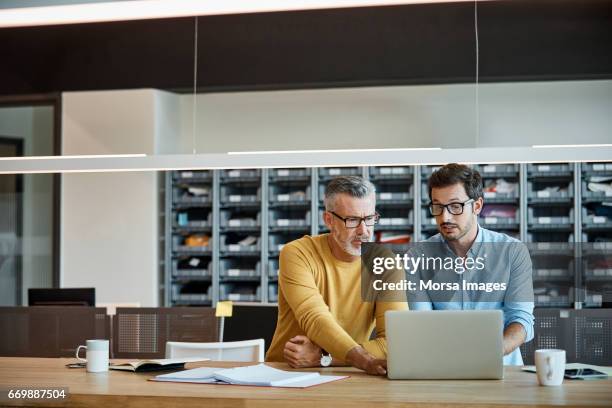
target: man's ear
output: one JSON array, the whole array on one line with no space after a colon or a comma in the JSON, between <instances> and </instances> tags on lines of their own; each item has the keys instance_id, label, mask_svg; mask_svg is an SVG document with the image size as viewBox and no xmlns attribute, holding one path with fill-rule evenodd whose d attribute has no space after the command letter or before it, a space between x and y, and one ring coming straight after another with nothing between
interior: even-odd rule
<instances>
[{"instance_id":1,"label":"man's ear","mask_svg":"<svg viewBox=\"0 0 612 408\"><path fill-rule=\"evenodd\" d=\"M331 232L331 227L333 220L333 215L329 212L325 210L323 213L323 219L325 224Z\"/></svg>"},{"instance_id":2,"label":"man's ear","mask_svg":"<svg viewBox=\"0 0 612 408\"><path fill-rule=\"evenodd\" d=\"M477 215L479 215L482 210L484 203L483 198L481 197L476 200L475 201L473 205L473 213Z\"/></svg>"}]
</instances>

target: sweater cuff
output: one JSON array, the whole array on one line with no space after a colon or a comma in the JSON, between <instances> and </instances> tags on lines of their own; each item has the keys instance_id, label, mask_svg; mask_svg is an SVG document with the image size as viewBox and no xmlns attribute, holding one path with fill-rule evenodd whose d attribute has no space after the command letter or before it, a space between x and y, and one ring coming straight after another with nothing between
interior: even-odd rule
<instances>
[{"instance_id":1,"label":"sweater cuff","mask_svg":"<svg viewBox=\"0 0 612 408\"><path fill-rule=\"evenodd\" d=\"M338 339L334 342L334 346L330 349L325 350L330 353L332 357L346 362L346 355L350 350L358 345L351 337L345 334Z\"/></svg>"}]
</instances>

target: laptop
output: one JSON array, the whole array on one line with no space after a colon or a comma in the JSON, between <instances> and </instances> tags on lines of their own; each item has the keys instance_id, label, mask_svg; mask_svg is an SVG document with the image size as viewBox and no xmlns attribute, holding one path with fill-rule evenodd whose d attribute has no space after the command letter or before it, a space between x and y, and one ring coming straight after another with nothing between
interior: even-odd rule
<instances>
[{"instance_id":1,"label":"laptop","mask_svg":"<svg viewBox=\"0 0 612 408\"><path fill-rule=\"evenodd\" d=\"M385 312L388 350L387 361L388 379L503 379L503 314L501 310L439 310L437 311L389 311Z\"/></svg>"}]
</instances>

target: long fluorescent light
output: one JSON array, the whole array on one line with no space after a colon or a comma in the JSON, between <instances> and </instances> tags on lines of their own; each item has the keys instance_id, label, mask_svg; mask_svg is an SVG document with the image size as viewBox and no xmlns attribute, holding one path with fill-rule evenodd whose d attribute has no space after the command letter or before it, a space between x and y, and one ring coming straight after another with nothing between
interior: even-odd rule
<instances>
[{"instance_id":1,"label":"long fluorescent light","mask_svg":"<svg viewBox=\"0 0 612 408\"><path fill-rule=\"evenodd\" d=\"M380 148L364 149L337 149L303 150L293 150L271 151L248 151L228 152L229 155L246 155L269 154L289 154L312 153L345 153L368 152L389 152L394 151L399 152L404 151L419 151L442 150L438 146L433 148L394 148L384 149Z\"/></svg>"},{"instance_id":2,"label":"long fluorescent light","mask_svg":"<svg viewBox=\"0 0 612 408\"><path fill-rule=\"evenodd\" d=\"M609 162L612 155L612 145L590 149L577 149L557 148L537 149L529 147L479 148L445 149L425 151L405 151L391 150L379 152L360 151L356 152L334 152L327 151L314 153L233 155L224 153L210 154L156 155L139 155L135 157L64 157L42 158L35 160L28 158L20 158L12 160L0 160L0 174L69 173L192 170L221 169L272 168L332 167L373 166L437 165L452 162L459 162L469 164L536 163L583 162Z\"/></svg>"},{"instance_id":3,"label":"long fluorescent light","mask_svg":"<svg viewBox=\"0 0 612 408\"><path fill-rule=\"evenodd\" d=\"M136 0L134 1L116 1L36 7L28 7L5 9L0 9L0 27L14 27L102 22L149 19L172 18L194 16L253 13L321 9L403 5L421 3L436 3L465 2L471 0L289 0L227 0L223 1L203 0Z\"/></svg>"},{"instance_id":4,"label":"long fluorescent light","mask_svg":"<svg viewBox=\"0 0 612 408\"><path fill-rule=\"evenodd\" d=\"M146 154L112 154L110 155L63 155L53 156L34 156L12 157L0 157L0 161L16 161L39 160L70 160L79 159L102 158L125 158L146 157Z\"/></svg>"},{"instance_id":5,"label":"long fluorescent light","mask_svg":"<svg viewBox=\"0 0 612 408\"><path fill-rule=\"evenodd\" d=\"M601 147L612 147L612 144L558 144L556 145L532 145L533 148L580 148Z\"/></svg>"}]
</instances>

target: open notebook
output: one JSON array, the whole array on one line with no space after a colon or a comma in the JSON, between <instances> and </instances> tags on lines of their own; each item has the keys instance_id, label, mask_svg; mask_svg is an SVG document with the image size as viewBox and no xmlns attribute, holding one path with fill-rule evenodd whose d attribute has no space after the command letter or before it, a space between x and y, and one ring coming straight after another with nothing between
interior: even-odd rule
<instances>
[{"instance_id":1,"label":"open notebook","mask_svg":"<svg viewBox=\"0 0 612 408\"><path fill-rule=\"evenodd\" d=\"M184 368L184 364L190 362L206 361L210 360L209 358L193 357L187 357L185 358L165 359L145 360L141 360L115 364L112 364L108 367L113 370L117 370L139 372L153 371L170 370L174 369L175 370Z\"/></svg>"},{"instance_id":2,"label":"open notebook","mask_svg":"<svg viewBox=\"0 0 612 408\"><path fill-rule=\"evenodd\" d=\"M155 381L224 384L281 387L298 388L304 388L346 378L349 376L337 376L321 375L317 372L296 372L279 370L261 363L257 365L231 368L227 369L211 367L202 367L169 374L160 375L150 380Z\"/></svg>"},{"instance_id":3,"label":"open notebook","mask_svg":"<svg viewBox=\"0 0 612 408\"><path fill-rule=\"evenodd\" d=\"M609 377L612 376L612 367L592 365L588 364L576 363L568 363L564 366L566 370L577 369L592 369L607 374ZM531 366L524 366L521 371L533 372L531 373L536 373L536 369L535 364Z\"/></svg>"}]
</instances>

